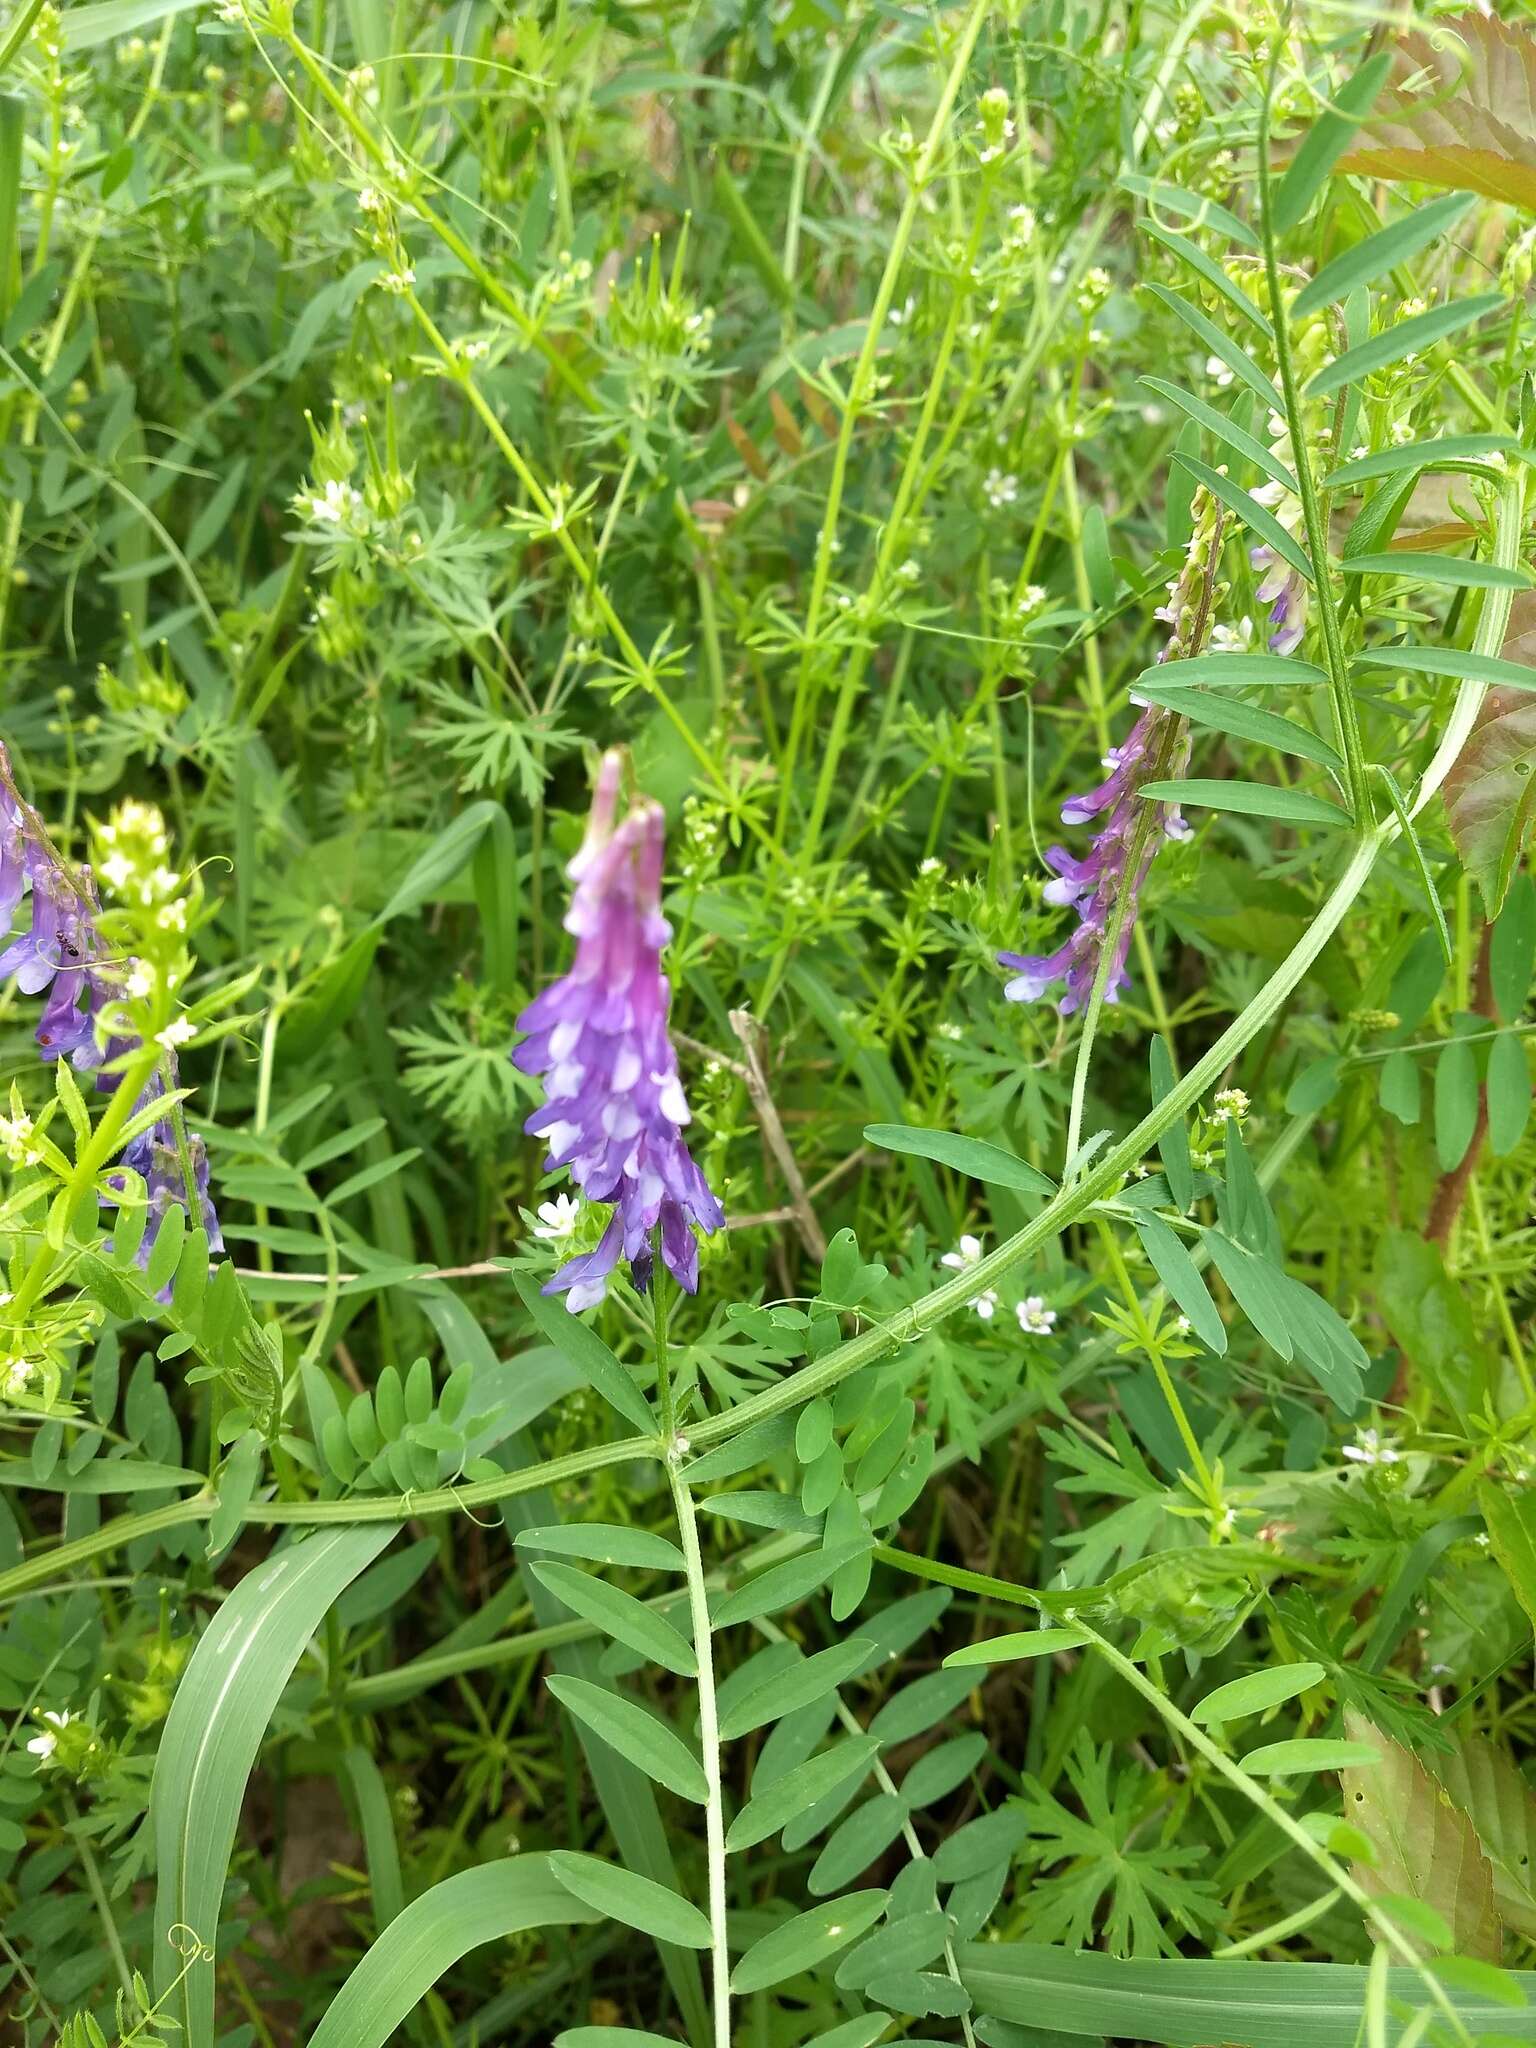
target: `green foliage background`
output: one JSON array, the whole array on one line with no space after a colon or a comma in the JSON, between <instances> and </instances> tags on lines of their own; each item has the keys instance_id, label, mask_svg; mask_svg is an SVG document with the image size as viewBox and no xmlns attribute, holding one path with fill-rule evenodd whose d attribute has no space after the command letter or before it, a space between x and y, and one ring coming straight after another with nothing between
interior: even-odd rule
<instances>
[{"instance_id":1,"label":"green foliage background","mask_svg":"<svg viewBox=\"0 0 1536 2048\"><path fill-rule=\"evenodd\" d=\"M0 725L20 784L71 859L124 797L158 804L196 908L184 1070L231 1262L171 1228L146 1277L93 1213L86 1105L36 1059L32 999L0 996L0 1078L62 1144L59 1270L9 1356L47 1363L0 1415L0 2015L18 2045L547 2042L711 2038L713 1885L726 1885L738 2042L1101 2042L1531 2040L1532 1386L1528 996L1536 923L1527 829L1530 168L1529 34L1466 26L1464 104L1499 128L1499 190L1464 193L1421 131L1360 129L1398 41L1382 24L1148 6L584 3L103 5L11 11L0 117ZM665 1377L649 1304L625 1284L585 1327L537 1293L558 1258L512 1023L569 956L560 921L596 750L620 744L669 816L669 970L696 1157L730 1212L693 1299L664 1296ZM1163 652L1203 463L1225 519L1208 584L1226 658L1195 711L1191 837L1158 852L1118 1004L1083 1022L1005 1000L995 954L1060 944L1043 858ZM1322 484L1315 529L1292 497L1285 531L1322 586L1297 663L1267 663L1252 501L1277 461ZM4 1241L22 1290L54 1170L13 1156ZM1461 713L1480 721L1444 794L1398 828ZM724 1793L696 1724L712 1628ZM657 1455L667 1386L689 1449ZM1371 137L1411 158L1350 168Z\"/></svg>"}]
</instances>

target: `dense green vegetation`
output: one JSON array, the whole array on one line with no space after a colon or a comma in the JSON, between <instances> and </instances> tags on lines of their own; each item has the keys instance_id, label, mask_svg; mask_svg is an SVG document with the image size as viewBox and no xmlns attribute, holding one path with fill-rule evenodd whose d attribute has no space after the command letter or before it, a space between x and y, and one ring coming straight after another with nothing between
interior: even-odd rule
<instances>
[{"instance_id":1,"label":"dense green vegetation","mask_svg":"<svg viewBox=\"0 0 1536 2048\"><path fill-rule=\"evenodd\" d=\"M382 2048L1159 2044L1350 2048L1536 2041L1531 1030L1536 466L1536 35L1511 18L988 0L105 1L59 11L25 0L0 31L0 976L0 1249L0 2027L17 2048Z\"/></svg>"}]
</instances>

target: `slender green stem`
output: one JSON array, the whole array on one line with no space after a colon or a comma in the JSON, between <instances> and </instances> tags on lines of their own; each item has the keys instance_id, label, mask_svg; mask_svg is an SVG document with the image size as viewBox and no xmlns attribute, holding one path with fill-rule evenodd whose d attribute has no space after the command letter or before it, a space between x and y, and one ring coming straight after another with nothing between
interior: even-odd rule
<instances>
[{"instance_id":1,"label":"slender green stem","mask_svg":"<svg viewBox=\"0 0 1536 2048\"><path fill-rule=\"evenodd\" d=\"M694 1503L675 1455L668 1454L666 1468L681 1539L697 1669L697 1691L702 1759L707 1791L705 1811L715 2048L731 2048L730 2013L730 1965L727 1941L726 1857L719 1729L714 1678L707 1587L703 1569Z\"/></svg>"}]
</instances>

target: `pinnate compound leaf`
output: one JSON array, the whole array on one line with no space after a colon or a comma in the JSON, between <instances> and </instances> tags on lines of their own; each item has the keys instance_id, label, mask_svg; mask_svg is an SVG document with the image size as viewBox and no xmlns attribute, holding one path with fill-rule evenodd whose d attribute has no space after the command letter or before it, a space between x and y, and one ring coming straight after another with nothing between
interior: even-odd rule
<instances>
[{"instance_id":1,"label":"pinnate compound leaf","mask_svg":"<svg viewBox=\"0 0 1536 2048\"><path fill-rule=\"evenodd\" d=\"M1536 43L1524 27L1468 12L1432 31L1406 33L1396 47L1392 84L1337 165L1340 172L1474 192L1536 214Z\"/></svg>"},{"instance_id":2,"label":"pinnate compound leaf","mask_svg":"<svg viewBox=\"0 0 1536 2048\"><path fill-rule=\"evenodd\" d=\"M1447 1924L1456 1954L1497 1963L1501 1949L1501 1932L1495 1909L1492 1869L1471 1823L1411 1753L1352 1710L1345 1709L1345 1727L1350 1738L1377 1750L1380 1760L1368 1770L1342 1769L1345 1819L1365 1836L1374 1850L1374 1864L1356 1864L1355 1876L1364 1889L1377 1898L1404 1898L1419 1902Z\"/></svg>"}]
</instances>

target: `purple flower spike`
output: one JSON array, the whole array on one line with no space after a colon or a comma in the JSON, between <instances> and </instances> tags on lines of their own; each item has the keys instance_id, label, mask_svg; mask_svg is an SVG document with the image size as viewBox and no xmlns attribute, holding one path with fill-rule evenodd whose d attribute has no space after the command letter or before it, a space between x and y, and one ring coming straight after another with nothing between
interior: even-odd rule
<instances>
[{"instance_id":1,"label":"purple flower spike","mask_svg":"<svg viewBox=\"0 0 1536 2048\"><path fill-rule=\"evenodd\" d=\"M1187 721L1178 713L1147 704L1125 741L1104 758L1109 777L1090 792L1069 798L1062 808L1062 822L1072 826L1103 819L1086 855L1080 858L1056 844L1044 856L1055 877L1042 890L1045 902L1075 910L1079 922L1069 938L1053 952L1039 955L998 954L998 963L1013 972L1003 991L1008 1000L1032 1003L1058 982L1064 986L1058 1009L1066 1017L1086 1006L1102 974L1103 1000L1112 1005L1129 985L1126 963L1143 884L1163 838L1188 838L1190 829L1176 806L1141 796L1142 784L1179 777L1187 766L1190 749ZM1198 653L1211 612L1220 533L1220 512L1203 492L1196 508L1195 530L1186 563L1158 614L1176 628L1160 660Z\"/></svg>"},{"instance_id":2,"label":"purple flower spike","mask_svg":"<svg viewBox=\"0 0 1536 2048\"><path fill-rule=\"evenodd\" d=\"M575 886L565 925L578 942L571 970L527 1006L516 1027L527 1034L510 1056L521 1071L545 1076L547 1101L524 1126L546 1140L546 1171L565 1165L588 1200L616 1205L600 1245L562 1265L543 1291L567 1294L567 1307L575 1313L601 1301L620 1257L627 1259L637 1288L650 1284L653 1232L660 1226L662 1260L685 1291L697 1291L698 1255L693 1224L710 1234L724 1224L724 1212L686 1149L681 1133L690 1118L668 1029L670 988L659 959L672 931L659 906L665 829L661 807L643 798L616 824L622 756L610 750L601 763L584 842L567 870Z\"/></svg>"}]
</instances>

